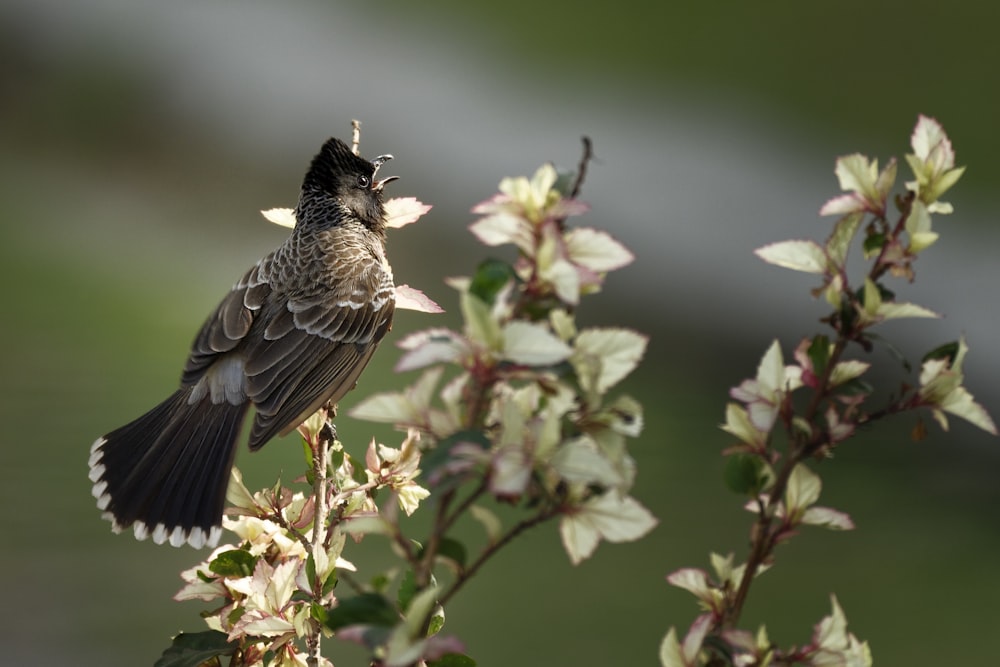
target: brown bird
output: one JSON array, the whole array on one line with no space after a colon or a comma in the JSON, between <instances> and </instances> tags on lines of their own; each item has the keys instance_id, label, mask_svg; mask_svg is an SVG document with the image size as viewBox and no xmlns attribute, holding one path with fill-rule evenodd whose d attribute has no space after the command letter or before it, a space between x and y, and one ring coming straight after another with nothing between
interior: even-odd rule
<instances>
[{"instance_id":1,"label":"brown bird","mask_svg":"<svg viewBox=\"0 0 1000 667\"><path fill-rule=\"evenodd\" d=\"M256 451L275 435L288 433L324 404L338 401L352 388L392 323L395 304L394 280L385 253L386 224L382 190L394 177L375 180L380 166L393 156L383 155L370 162L354 154L343 142L330 138L310 164L295 212L296 224L287 241L248 270L203 325L195 339L177 391L146 414L98 439L91 448L90 473L97 504L117 533L132 524L136 538L175 545L213 546L218 542L227 486L242 423L251 403L256 411L249 437L249 448Z\"/></svg>"}]
</instances>

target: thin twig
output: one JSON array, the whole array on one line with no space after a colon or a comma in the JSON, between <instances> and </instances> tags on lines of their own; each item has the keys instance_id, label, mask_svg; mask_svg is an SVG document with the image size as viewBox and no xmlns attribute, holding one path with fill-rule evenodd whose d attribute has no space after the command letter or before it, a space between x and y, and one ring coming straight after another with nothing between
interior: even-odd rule
<instances>
[{"instance_id":1,"label":"thin twig","mask_svg":"<svg viewBox=\"0 0 1000 667\"><path fill-rule=\"evenodd\" d=\"M499 539L485 548L480 554L478 558L460 573L448 589L438 600L439 604L443 606L450 600L479 569L503 547L512 540L527 530L544 522L560 513L558 508L550 508L542 511L536 516L521 521Z\"/></svg>"},{"instance_id":2,"label":"thin twig","mask_svg":"<svg viewBox=\"0 0 1000 667\"><path fill-rule=\"evenodd\" d=\"M484 476L475 490L465 497L462 501L444 520L440 529L442 534L446 533L452 526L468 509L473 503L481 497L488 487L488 476Z\"/></svg>"},{"instance_id":3,"label":"thin twig","mask_svg":"<svg viewBox=\"0 0 1000 667\"><path fill-rule=\"evenodd\" d=\"M448 509L455 496L456 489L447 490L441 497L434 522L434 527L425 546L423 556L415 574L417 589L422 590L429 586L431 581L434 563L444 531L444 526L448 513Z\"/></svg>"},{"instance_id":4,"label":"thin twig","mask_svg":"<svg viewBox=\"0 0 1000 667\"><path fill-rule=\"evenodd\" d=\"M578 197L587 173L588 164L593 158L592 142L588 136L584 135L581 139L583 144L583 152L579 163L577 172L573 187L570 193L570 198L574 199Z\"/></svg>"},{"instance_id":5,"label":"thin twig","mask_svg":"<svg viewBox=\"0 0 1000 667\"><path fill-rule=\"evenodd\" d=\"M361 128L361 121L353 118L351 122L352 128L352 151L355 155L359 155L360 134Z\"/></svg>"}]
</instances>

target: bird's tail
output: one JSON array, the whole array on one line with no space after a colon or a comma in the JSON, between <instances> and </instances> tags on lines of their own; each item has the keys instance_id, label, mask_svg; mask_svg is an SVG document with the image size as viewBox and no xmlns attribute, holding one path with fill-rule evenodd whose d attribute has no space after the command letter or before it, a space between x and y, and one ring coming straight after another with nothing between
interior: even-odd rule
<instances>
[{"instance_id":1,"label":"bird's tail","mask_svg":"<svg viewBox=\"0 0 1000 667\"><path fill-rule=\"evenodd\" d=\"M187 543L196 547L215 546L221 534L221 518L238 436L248 404L212 403L209 396L190 404L191 388L181 388L166 400L136 420L98 439L91 448L90 475L97 504L117 533L133 524L135 536L140 540L150 535L157 544L169 541L174 547Z\"/></svg>"}]
</instances>

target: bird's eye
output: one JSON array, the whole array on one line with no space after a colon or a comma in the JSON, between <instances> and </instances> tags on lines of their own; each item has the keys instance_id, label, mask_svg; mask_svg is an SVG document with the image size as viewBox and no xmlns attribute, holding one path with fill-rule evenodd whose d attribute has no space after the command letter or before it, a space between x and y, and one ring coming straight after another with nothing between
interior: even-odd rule
<instances>
[{"instance_id":1,"label":"bird's eye","mask_svg":"<svg viewBox=\"0 0 1000 667\"><path fill-rule=\"evenodd\" d=\"M357 183L358 187L362 188L366 188L370 187L371 183L371 179L366 175L362 174L357 177Z\"/></svg>"}]
</instances>

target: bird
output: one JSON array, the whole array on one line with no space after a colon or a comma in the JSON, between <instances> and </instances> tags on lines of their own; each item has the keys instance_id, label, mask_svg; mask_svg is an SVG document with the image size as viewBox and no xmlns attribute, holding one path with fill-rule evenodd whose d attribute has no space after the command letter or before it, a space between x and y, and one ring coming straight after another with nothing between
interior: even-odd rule
<instances>
[{"instance_id":1,"label":"bird","mask_svg":"<svg viewBox=\"0 0 1000 667\"><path fill-rule=\"evenodd\" d=\"M336 137L326 141L307 169L294 213L296 222L286 241L247 270L197 332L176 392L139 418L98 438L90 449L89 476L97 505L116 533L131 526L136 538L177 546L214 547L219 542L227 486L243 424L251 406L255 409L248 437L249 450L256 451L273 437L289 433L322 406L339 402L353 387L391 326L395 307L393 272L386 257L386 215L382 190L396 175L377 180L377 173L391 154L366 161Z\"/></svg>"}]
</instances>

